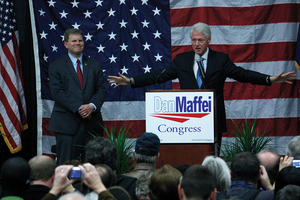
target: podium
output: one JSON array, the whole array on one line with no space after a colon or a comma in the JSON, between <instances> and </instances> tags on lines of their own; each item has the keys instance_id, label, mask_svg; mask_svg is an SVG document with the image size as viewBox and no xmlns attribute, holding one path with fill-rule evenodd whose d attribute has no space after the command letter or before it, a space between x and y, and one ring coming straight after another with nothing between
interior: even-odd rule
<instances>
[{"instance_id":1,"label":"podium","mask_svg":"<svg viewBox=\"0 0 300 200\"><path fill-rule=\"evenodd\" d=\"M214 90L156 90L146 92L146 131L156 133L161 140L160 151L160 157L157 163L157 169L165 164L169 164L174 167L183 164L193 165L196 164L201 164L204 158L209 155L215 155L216 149L216 107L215 94Z\"/></svg>"}]
</instances>

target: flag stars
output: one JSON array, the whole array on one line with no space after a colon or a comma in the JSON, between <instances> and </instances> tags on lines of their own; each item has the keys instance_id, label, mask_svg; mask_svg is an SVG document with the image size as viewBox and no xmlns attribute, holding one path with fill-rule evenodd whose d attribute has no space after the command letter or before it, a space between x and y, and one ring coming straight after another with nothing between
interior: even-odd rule
<instances>
[{"instance_id":1,"label":"flag stars","mask_svg":"<svg viewBox=\"0 0 300 200\"><path fill-rule=\"evenodd\" d=\"M162 34L158 32L158 29L154 34L153 32L154 36L154 40L156 38L161 38L160 35Z\"/></svg>"},{"instance_id":2,"label":"flag stars","mask_svg":"<svg viewBox=\"0 0 300 200\"><path fill-rule=\"evenodd\" d=\"M93 40L91 39L93 35L90 35L88 32L86 36L85 34L84 36L86 39L86 41L90 40L91 41Z\"/></svg>"},{"instance_id":3,"label":"flag stars","mask_svg":"<svg viewBox=\"0 0 300 200\"><path fill-rule=\"evenodd\" d=\"M98 24L96 24L97 28L97 31L99 29L103 29L104 24L100 23L102 22L100 20Z\"/></svg>"},{"instance_id":4,"label":"flag stars","mask_svg":"<svg viewBox=\"0 0 300 200\"><path fill-rule=\"evenodd\" d=\"M146 67L142 69L146 70L143 72L145 73L149 72L149 74L151 69L153 69L147 65L146 66Z\"/></svg>"},{"instance_id":5,"label":"flag stars","mask_svg":"<svg viewBox=\"0 0 300 200\"><path fill-rule=\"evenodd\" d=\"M125 50L126 52L127 50L128 45L124 45L126 44L124 42L121 46L120 44L121 50L121 51Z\"/></svg>"},{"instance_id":6,"label":"flag stars","mask_svg":"<svg viewBox=\"0 0 300 200\"><path fill-rule=\"evenodd\" d=\"M76 21L74 25L72 25L74 29L80 29L78 28L82 25L77 24L77 23Z\"/></svg>"},{"instance_id":7,"label":"flag stars","mask_svg":"<svg viewBox=\"0 0 300 200\"><path fill-rule=\"evenodd\" d=\"M150 46L147 42L143 45L144 47L144 52L146 50L150 50L150 48L151 44Z\"/></svg>"},{"instance_id":8,"label":"flag stars","mask_svg":"<svg viewBox=\"0 0 300 200\"><path fill-rule=\"evenodd\" d=\"M44 54L43 58L45 62L49 62L47 60L49 57Z\"/></svg>"},{"instance_id":9,"label":"flag stars","mask_svg":"<svg viewBox=\"0 0 300 200\"><path fill-rule=\"evenodd\" d=\"M137 11L139 10L135 9L135 7L134 7L129 11L131 11L131 15L137 15Z\"/></svg>"},{"instance_id":10,"label":"flag stars","mask_svg":"<svg viewBox=\"0 0 300 200\"><path fill-rule=\"evenodd\" d=\"M98 51L98 54L100 52L104 52L104 47L105 49L104 45L103 47L101 43L99 47L97 47Z\"/></svg>"},{"instance_id":11,"label":"flag stars","mask_svg":"<svg viewBox=\"0 0 300 200\"><path fill-rule=\"evenodd\" d=\"M46 1L49 3L49 7L53 6L54 7L56 6L53 4L57 3L52 0L49 1Z\"/></svg>"},{"instance_id":12,"label":"flag stars","mask_svg":"<svg viewBox=\"0 0 300 200\"><path fill-rule=\"evenodd\" d=\"M97 8L99 5L102 6L102 2L104 1L101 0L97 0L96 2L95 0L96 6Z\"/></svg>"},{"instance_id":13,"label":"flag stars","mask_svg":"<svg viewBox=\"0 0 300 200\"><path fill-rule=\"evenodd\" d=\"M43 39L43 38L47 39L47 37L45 36L49 35L43 31L44 32L40 33L41 38L39 39Z\"/></svg>"},{"instance_id":14,"label":"flag stars","mask_svg":"<svg viewBox=\"0 0 300 200\"><path fill-rule=\"evenodd\" d=\"M114 39L115 41L115 36L117 35L113 33L113 31L109 34L107 35L110 37L109 40Z\"/></svg>"},{"instance_id":15,"label":"flag stars","mask_svg":"<svg viewBox=\"0 0 300 200\"><path fill-rule=\"evenodd\" d=\"M143 4L148 5L147 1L148 3L148 0L141 0L142 2L141 6L142 5L145 5Z\"/></svg>"},{"instance_id":16,"label":"flag stars","mask_svg":"<svg viewBox=\"0 0 300 200\"><path fill-rule=\"evenodd\" d=\"M125 0L119 0L120 2L119 6L120 5L122 4L126 5Z\"/></svg>"},{"instance_id":17,"label":"flag stars","mask_svg":"<svg viewBox=\"0 0 300 200\"><path fill-rule=\"evenodd\" d=\"M84 13L83 13L85 16L85 18L88 18L86 17L91 18L91 16L92 12L89 12L88 10Z\"/></svg>"},{"instance_id":18,"label":"flag stars","mask_svg":"<svg viewBox=\"0 0 300 200\"><path fill-rule=\"evenodd\" d=\"M158 52L156 56L154 56L157 62L158 61L163 61L160 59L164 56L161 56Z\"/></svg>"},{"instance_id":19,"label":"flag stars","mask_svg":"<svg viewBox=\"0 0 300 200\"><path fill-rule=\"evenodd\" d=\"M75 1L71 2L72 6L72 8L75 7L79 8L78 7L79 2L76 2L76 0L73 0Z\"/></svg>"},{"instance_id":20,"label":"flag stars","mask_svg":"<svg viewBox=\"0 0 300 200\"><path fill-rule=\"evenodd\" d=\"M45 16L45 11L44 11L41 9L39 10L40 16Z\"/></svg>"},{"instance_id":21,"label":"flag stars","mask_svg":"<svg viewBox=\"0 0 300 200\"><path fill-rule=\"evenodd\" d=\"M142 22L141 23L143 24L143 28L146 27L148 28L148 24L150 24L150 22L147 22L146 19Z\"/></svg>"},{"instance_id":22,"label":"flag stars","mask_svg":"<svg viewBox=\"0 0 300 200\"><path fill-rule=\"evenodd\" d=\"M137 31L135 29L133 33L131 33L132 37L132 39L137 38L138 38L139 33L135 32Z\"/></svg>"},{"instance_id":23,"label":"flag stars","mask_svg":"<svg viewBox=\"0 0 300 200\"><path fill-rule=\"evenodd\" d=\"M58 52L57 50L59 48L55 46L55 43L52 47L51 45L52 49L52 52L55 52L53 51Z\"/></svg>"},{"instance_id":24,"label":"flag stars","mask_svg":"<svg viewBox=\"0 0 300 200\"><path fill-rule=\"evenodd\" d=\"M49 24L50 28L50 30L54 29L55 31L56 29L57 24L54 24L53 20L51 24Z\"/></svg>"},{"instance_id":25,"label":"flag stars","mask_svg":"<svg viewBox=\"0 0 300 200\"><path fill-rule=\"evenodd\" d=\"M116 16L113 14L117 11L113 11L112 8L108 11L107 11L109 15L108 17L112 16Z\"/></svg>"},{"instance_id":26,"label":"flag stars","mask_svg":"<svg viewBox=\"0 0 300 200\"><path fill-rule=\"evenodd\" d=\"M121 22L119 22L120 26L121 29L123 27L126 28L126 24L129 22L125 22L123 18Z\"/></svg>"},{"instance_id":27,"label":"flag stars","mask_svg":"<svg viewBox=\"0 0 300 200\"><path fill-rule=\"evenodd\" d=\"M58 13L61 15L61 18L67 18L68 13L64 12L66 11L64 9L63 12Z\"/></svg>"},{"instance_id":28,"label":"flag stars","mask_svg":"<svg viewBox=\"0 0 300 200\"><path fill-rule=\"evenodd\" d=\"M139 57L141 56L137 56L136 54L133 56L131 56L133 60L134 63L136 61L139 62Z\"/></svg>"},{"instance_id":29,"label":"flag stars","mask_svg":"<svg viewBox=\"0 0 300 200\"><path fill-rule=\"evenodd\" d=\"M114 62L115 64L116 62L117 57L113 57L115 56L113 54L110 58L109 56L110 62L110 63Z\"/></svg>"},{"instance_id":30,"label":"flag stars","mask_svg":"<svg viewBox=\"0 0 300 200\"><path fill-rule=\"evenodd\" d=\"M154 13L154 17L156 15L160 15L160 11L162 10L159 10L156 6L156 9L151 11L155 12Z\"/></svg>"},{"instance_id":31,"label":"flag stars","mask_svg":"<svg viewBox=\"0 0 300 200\"><path fill-rule=\"evenodd\" d=\"M125 74L129 74L126 72L130 69L128 67L127 69L124 65L123 68L121 70L122 72L120 73Z\"/></svg>"}]
</instances>

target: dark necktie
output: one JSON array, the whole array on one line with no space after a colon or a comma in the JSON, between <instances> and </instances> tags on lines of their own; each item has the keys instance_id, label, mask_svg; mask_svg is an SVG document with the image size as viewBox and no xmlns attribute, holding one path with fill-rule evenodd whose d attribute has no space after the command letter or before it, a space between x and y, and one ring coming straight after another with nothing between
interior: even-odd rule
<instances>
[{"instance_id":1,"label":"dark necktie","mask_svg":"<svg viewBox=\"0 0 300 200\"><path fill-rule=\"evenodd\" d=\"M82 90L83 88L83 77L82 72L80 66L80 61L81 60L77 59L77 74L81 87Z\"/></svg>"},{"instance_id":2,"label":"dark necktie","mask_svg":"<svg viewBox=\"0 0 300 200\"><path fill-rule=\"evenodd\" d=\"M199 68L198 66L197 75L197 82L200 89L202 85L202 80L199 73ZM203 63L204 58L202 57L200 57L201 61L200 59L201 64L200 67L204 66ZM198 62L200 61L195 61Z\"/></svg>"}]
</instances>

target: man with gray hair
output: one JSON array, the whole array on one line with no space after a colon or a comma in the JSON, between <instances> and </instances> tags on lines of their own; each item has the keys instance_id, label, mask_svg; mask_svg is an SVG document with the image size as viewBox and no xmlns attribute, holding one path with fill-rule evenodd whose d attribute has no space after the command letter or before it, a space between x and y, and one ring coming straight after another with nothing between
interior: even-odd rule
<instances>
[{"instance_id":1,"label":"man with gray hair","mask_svg":"<svg viewBox=\"0 0 300 200\"><path fill-rule=\"evenodd\" d=\"M207 47L211 41L211 29L207 24L199 22L193 25L190 30L191 43L193 50L176 55L171 64L165 68L147 73L134 77L129 78L119 73L119 76L107 76L109 77L108 81L116 83L116 87L123 85L130 85L134 88L138 87L142 87L154 84L159 84L178 78L181 89L214 89L216 94L217 116L217 141L221 145L222 133L227 131L224 99L223 90L225 81L227 77L245 83L264 85L271 85L271 83L278 83L283 82L292 83L289 81L297 75L292 72L284 74L281 72L275 76L271 76L254 71L245 69L237 66L230 60L227 54L215 51Z\"/></svg>"},{"instance_id":2,"label":"man with gray hair","mask_svg":"<svg viewBox=\"0 0 300 200\"><path fill-rule=\"evenodd\" d=\"M294 157L294 159L300 159L300 136L297 136L293 138L288 144L286 148L286 155L290 157Z\"/></svg>"},{"instance_id":3,"label":"man with gray hair","mask_svg":"<svg viewBox=\"0 0 300 200\"><path fill-rule=\"evenodd\" d=\"M156 168L156 163L159 157L160 145L160 140L156 134L148 132L144 132L137 140L135 146L135 150L133 150L133 159L136 163L134 170L132 172L125 174L125 175L137 178L137 179L147 171L151 170L153 172Z\"/></svg>"}]
</instances>

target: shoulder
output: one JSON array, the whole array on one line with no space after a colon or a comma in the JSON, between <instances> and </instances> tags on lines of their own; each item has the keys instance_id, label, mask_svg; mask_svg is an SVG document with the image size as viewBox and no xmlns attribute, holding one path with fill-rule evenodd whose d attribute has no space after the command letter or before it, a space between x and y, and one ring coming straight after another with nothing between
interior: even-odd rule
<instances>
[{"instance_id":1,"label":"shoulder","mask_svg":"<svg viewBox=\"0 0 300 200\"><path fill-rule=\"evenodd\" d=\"M274 190L263 190L265 191L261 191L257 196L255 199L256 200L265 200L263 199L273 200L274 198Z\"/></svg>"},{"instance_id":2,"label":"shoulder","mask_svg":"<svg viewBox=\"0 0 300 200\"><path fill-rule=\"evenodd\" d=\"M62 63L63 62L70 60L71 59L67 56L69 55L65 55L57 59L50 63L50 65L57 65Z\"/></svg>"},{"instance_id":3,"label":"shoulder","mask_svg":"<svg viewBox=\"0 0 300 200\"><path fill-rule=\"evenodd\" d=\"M208 56L211 57L218 57L218 58L222 57L226 58L229 57L228 54L222 52L211 50L213 49L209 49L209 53Z\"/></svg>"}]
</instances>

